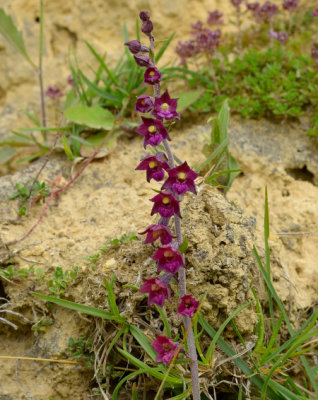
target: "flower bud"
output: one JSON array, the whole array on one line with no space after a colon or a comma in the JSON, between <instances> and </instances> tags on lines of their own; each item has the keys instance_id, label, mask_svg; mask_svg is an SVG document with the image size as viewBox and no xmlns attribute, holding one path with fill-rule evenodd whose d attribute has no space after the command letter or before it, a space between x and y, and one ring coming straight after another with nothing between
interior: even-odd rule
<instances>
[{"instance_id":1,"label":"flower bud","mask_svg":"<svg viewBox=\"0 0 318 400\"><path fill-rule=\"evenodd\" d=\"M137 64L138 65L142 67L150 67L152 64L152 62L148 54L140 54L142 55L136 54L138 55L134 55L135 60Z\"/></svg>"},{"instance_id":2,"label":"flower bud","mask_svg":"<svg viewBox=\"0 0 318 400\"><path fill-rule=\"evenodd\" d=\"M125 42L124 45L126 45L131 53L134 54L136 54L140 52L149 52L149 48L145 46L144 46L137 40L133 40L131 41Z\"/></svg>"},{"instance_id":3,"label":"flower bud","mask_svg":"<svg viewBox=\"0 0 318 400\"><path fill-rule=\"evenodd\" d=\"M148 21L144 21L141 28L142 32L146 34L150 34L153 30L153 22L152 24L151 20L146 20Z\"/></svg>"},{"instance_id":4,"label":"flower bud","mask_svg":"<svg viewBox=\"0 0 318 400\"><path fill-rule=\"evenodd\" d=\"M150 13L147 11L140 11L139 16L142 21L146 21L150 20Z\"/></svg>"}]
</instances>

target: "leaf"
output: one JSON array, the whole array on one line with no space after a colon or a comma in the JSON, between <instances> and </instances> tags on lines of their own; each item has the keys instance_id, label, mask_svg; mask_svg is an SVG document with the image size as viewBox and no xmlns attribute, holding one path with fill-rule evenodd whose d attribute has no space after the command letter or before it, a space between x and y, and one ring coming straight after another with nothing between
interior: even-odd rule
<instances>
[{"instance_id":1,"label":"leaf","mask_svg":"<svg viewBox=\"0 0 318 400\"><path fill-rule=\"evenodd\" d=\"M179 252L182 254L184 254L186 251L188 247L188 241L187 237L185 237L179 248Z\"/></svg>"},{"instance_id":2,"label":"leaf","mask_svg":"<svg viewBox=\"0 0 318 400\"><path fill-rule=\"evenodd\" d=\"M63 148L66 155L69 160L72 161L74 160L74 156L71 149L68 138L63 134L61 139Z\"/></svg>"},{"instance_id":3,"label":"leaf","mask_svg":"<svg viewBox=\"0 0 318 400\"><path fill-rule=\"evenodd\" d=\"M5 13L4 9L0 8L0 32L8 42L18 50L25 58L31 65L32 67L36 69L35 65L30 58L25 48L24 41L22 35L15 26L11 17Z\"/></svg>"},{"instance_id":4,"label":"leaf","mask_svg":"<svg viewBox=\"0 0 318 400\"><path fill-rule=\"evenodd\" d=\"M164 43L160 49L155 57L155 61L157 64L165 52L167 48L172 40L175 34L174 31L170 36Z\"/></svg>"},{"instance_id":5,"label":"leaf","mask_svg":"<svg viewBox=\"0 0 318 400\"><path fill-rule=\"evenodd\" d=\"M186 109L192 104L199 99L203 92L203 90L195 90L193 91L185 92L178 95L178 102L177 111L180 112L184 111Z\"/></svg>"},{"instance_id":6,"label":"leaf","mask_svg":"<svg viewBox=\"0 0 318 400\"><path fill-rule=\"evenodd\" d=\"M54 297L55 296L47 296L42 294L36 293L32 294L40 298L49 302L51 302L63 307L76 311L80 312L97 317L99 317L105 319L113 320L122 323L126 320L122 317L119 318L113 315L109 312L99 309L88 306L83 305L73 302Z\"/></svg>"},{"instance_id":7,"label":"leaf","mask_svg":"<svg viewBox=\"0 0 318 400\"><path fill-rule=\"evenodd\" d=\"M91 128L109 130L113 127L115 119L113 115L109 111L98 106L93 106L89 107L84 105L78 105L69 108L64 112L64 116L69 120L78 124L82 124L87 126Z\"/></svg>"},{"instance_id":8,"label":"leaf","mask_svg":"<svg viewBox=\"0 0 318 400\"><path fill-rule=\"evenodd\" d=\"M95 156L95 158L102 158L108 155L111 150L116 146L117 139L120 134L119 132L115 132L111 133L102 131L92 135L86 139L87 144L83 144L80 149L80 156L87 158L91 156L100 144L104 141L104 145ZM107 140L104 140L107 135Z\"/></svg>"},{"instance_id":9,"label":"leaf","mask_svg":"<svg viewBox=\"0 0 318 400\"><path fill-rule=\"evenodd\" d=\"M4 164L10 160L16 153L16 150L11 147L6 146L0 149L0 164Z\"/></svg>"}]
</instances>

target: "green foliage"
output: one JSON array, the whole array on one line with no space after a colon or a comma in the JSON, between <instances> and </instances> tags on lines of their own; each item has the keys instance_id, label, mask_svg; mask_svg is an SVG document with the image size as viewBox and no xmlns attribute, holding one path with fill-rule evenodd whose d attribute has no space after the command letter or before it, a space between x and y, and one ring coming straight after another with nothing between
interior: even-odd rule
<instances>
[{"instance_id":1,"label":"green foliage","mask_svg":"<svg viewBox=\"0 0 318 400\"><path fill-rule=\"evenodd\" d=\"M7 279L12 280L17 279L21 279L29 277L33 277L39 282L43 280L44 276L44 269L40 268L35 269L34 265L31 265L28 269L24 268L23 268L16 270L15 269L13 265L9 265L8 267L4 269L0 269L0 276L2 276Z\"/></svg>"},{"instance_id":2,"label":"green foliage","mask_svg":"<svg viewBox=\"0 0 318 400\"><path fill-rule=\"evenodd\" d=\"M74 123L84 125L91 128L109 130L113 128L114 122L114 116L109 111L98 106L92 106L78 105L69 108L65 110L64 115L67 119Z\"/></svg>"},{"instance_id":3,"label":"green foliage","mask_svg":"<svg viewBox=\"0 0 318 400\"><path fill-rule=\"evenodd\" d=\"M230 153L228 149L229 138L228 137L228 131L229 111L228 102L225 100L217 117L212 119L212 128L210 138L207 139L208 143L203 148L203 154L207 157L205 161L196 168L196 172L201 172L204 176L206 184L219 187L226 191L229 189L233 181L240 171L238 163Z\"/></svg>"},{"instance_id":4,"label":"green foliage","mask_svg":"<svg viewBox=\"0 0 318 400\"><path fill-rule=\"evenodd\" d=\"M38 320L35 324L32 325L31 330L34 331L45 332L47 327L53 324L53 320L51 318L47 317L43 317L39 319Z\"/></svg>"},{"instance_id":5,"label":"green foliage","mask_svg":"<svg viewBox=\"0 0 318 400\"><path fill-rule=\"evenodd\" d=\"M109 244L101 248L100 247L100 252L89 256L85 257L86 260L90 262L90 267L94 270L96 266L96 263L103 254L110 254L122 245L125 245L131 243L132 241L137 239L136 232L131 232L133 233L123 234L120 238L116 238L109 240Z\"/></svg>"},{"instance_id":6,"label":"green foliage","mask_svg":"<svg viewBox=\"0 0 318 400\"><path fill-rule=\"evenodd\" d=\"M57 296L63 295L68 286L71 286L75 281L77 276L78 268L79 267L74 267L72 271L66 270L64 271L62 267L56 267L55 271L54 272L53 278L47 281L50 293L51 293Z\"/></svg>"},{"instance_id":7,"label":"green foliage","mask_svg":"<svg viewBox=\"0 0 318 400\"><path fill-rule=\"evenodd\" d=\"M92 339L90 339L83 337L75 339L75 338L70 337L68 341L68 346L66 350L70 353L71 353L73 359L76 360L85 361L86 365L86 366L89 370L93 370L94 360L93 346L93 342Z\"/></svg>"},{"instance_id":8,"label":"green foliage","mask_svg":"<svg viewBox=\"0 0 318 400\"><path fill-rule=\"evenodd\" d=\"M11 17L5 13L4 9L0 8L0 32L3 36L14 48L20 52L31 65L34 68L36 68L35 64L31 60L26 50L23 38L22 33L18 31L17 27L14 24Z\"/></svg>"}]
</instances>

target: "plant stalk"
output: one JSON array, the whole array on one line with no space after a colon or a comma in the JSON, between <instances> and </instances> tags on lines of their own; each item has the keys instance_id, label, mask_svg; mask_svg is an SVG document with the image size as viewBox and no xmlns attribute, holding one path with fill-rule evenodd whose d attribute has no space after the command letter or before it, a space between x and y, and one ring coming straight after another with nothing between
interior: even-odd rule
<instances>
[{"instance_id":1,"label":"plant stalk","mask_svg":"<svg viewBox=\"0 0 318 400\"><path fill-rule=\"evenodd\" d=\"M43 72L43 30L44 22L43 24L44 12L44 0L40 0L40 24L39 47L39 63L37 72L39 81L40 91L41 112L42 126L45 127L47 126L46 119L45 96L44 95ZM45 130L41 132L44 141L47 141L47 134L46 130Z\"/></svg>"},{"instance_id":2,"label":"plant stalk","mask_svg":"<svg viewBox=\"0 0 318 400\"><path fill-rule=\"evenodd\" d=\"M192 394L193 400L200 400L200 389L199 376L197 355L193 331L191 324L191 319L187 316L183 316L183 324L186 332L188 332L187 339L189 354L191 360L190 364L190 368L192 385ZM179 288L179 298L183 297L186 293L186 275L185 268L180 268L178 276L179 280L178 284ZM180 217L175 214L174 213L175 229L177 237L177 241L180 247L183 240L182 238L181 221ZM168 163L170 168L174 168L174 157L168 142L165 138L163 142L168 158ZM153 55L153 64L155 67L154 44L154 38L152 34L149 34L150 45L151 51ZM154 87L154 94L155 98L160 97L160 87L157 83Z\"/></svg>"}]
</instances>

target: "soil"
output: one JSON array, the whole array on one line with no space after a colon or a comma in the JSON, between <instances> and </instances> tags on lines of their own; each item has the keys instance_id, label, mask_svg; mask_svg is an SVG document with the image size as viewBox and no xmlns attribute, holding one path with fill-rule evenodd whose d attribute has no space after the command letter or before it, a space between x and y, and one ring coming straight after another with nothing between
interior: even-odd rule
<instances>
[{"instance_id":1,"label":"soil","mask_svg":"<svg viewBox=\"0 0 318 400\"><path fill-rule=\"evenodd\" d=\"M0 177L0 254L1 268L28 269L32 265L45 273L43 278L31 274L25 278L0 279L0 310L9 310L18 314L1 313L13 326L0 321L0 356L73 360L67 349L69 338L93 337L97 344L105 344L115 331L113 326L102 326L100 321L57 306L50 307L43 301L33 296L32 292L49 293L48 282L58 265L69 271L78 266L78 276L67 288L63 298L107 310L106 291L102 281L116 274L115 292L120 309L136 323L135 315L145 315L145 297L123 285L139 285L143 278L152 274L156 266L151 259L153 248L143 244L141 238L121 247L110 255L100 257L93 271L87 257L97 253L112 239L129 232L140 232L157 219L149 217L151 206L150 199L159 185L146 183L143 172L134 170L141 157L145 155L140 137L128 138L124 135L109 156L92 162L77 181L50 206L41 222L26 240L10 245L5 244L21 238L38 220L45 205L33 206L25 217L17 217L18 200L9 201L7 196L13 193L15 183L31 181L43 163L42 158L17 173ZM253 299L249 285L254 286L262 303L266 307L266 297L252 251L254 243L264 258L263 222L264 214L264 192L267 185L269 202L270 238L273 283L283 302L296 330L306 314L318 303L317 261L318 257L318 144L316 139L306 136L306 122L281 124L273 121L248 121L230 117L230 151L239 163L242 172L235 180L225 199L216 189L201 184L197 196L187 195L183 202L183 231L189 242L186 258L189 290L197 296L209 292L201 310L215 329L238 307ZM80 62L92 64L82 40L89 40L101 54L106 40L110 63L114 60L122 39L116 39L122 23L129 20L128 31L133 35L134 15L139 8L149 8L148 2L121 3L93 0L86 2L55 1L47 4L46 17L47 24L45 62L46 82L65 89L68 73L66 43L75 44ZM89 399L96 384L93 374L81 363L76 364L0 358L0 400L38 400ZM0 47L4 61L0 68L0 100L1 110L0 136L7 136L10 130L28 122L19 110L25 108L38 110L36 78L25 64L16 62L16 53L1 42ZM173 47L188 34L188 25L197 19L206 19L206 10L225 7L223 2L193 2L179 1L175 4L162 0L157 6L158 33L163 37L173 30L181 15L184 29L178 30ZM211 127L202 120L200 124L189 121L171 131L173 150L180 159L186 159L190 165L197 164L204 159L201 150ZM31 56L36 57L38 4L21 0L4 1L4 6L26 34L26 42ZM73 165L60 154L54 154L39 177L41 181L54 181L59 177L59 186L65 184L79 167ZM251 305L235 318L236 326L248 341L255 342L254 330L257 319L255 308ZM163 329L154 311L149 317L149 336L153 337ZM167 308L174 334L181 322L168 311L175 307L174 293ZM53 323L42 330L30 330L38 320L47 315ZM225 338L237 341L233 331L229 326L224 333Z\"/></svg>"}]
</instances>

